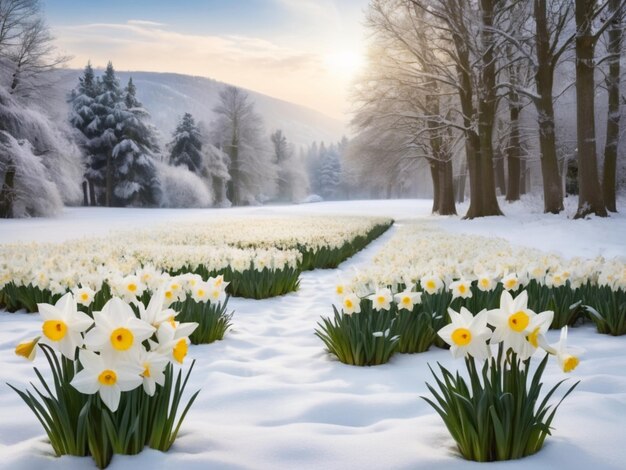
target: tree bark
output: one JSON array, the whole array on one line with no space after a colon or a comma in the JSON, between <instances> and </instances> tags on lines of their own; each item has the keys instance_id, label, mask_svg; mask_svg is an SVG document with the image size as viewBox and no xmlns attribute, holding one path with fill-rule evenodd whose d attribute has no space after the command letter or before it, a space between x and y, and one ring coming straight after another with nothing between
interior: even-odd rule
<instances>
[{"instance_id":1,"label":"tree bark","mask_svg":"<svg viewBox=\"0 0 626 470\"><path fill-rule=\"evenodd\" d=\"M527 163L525 159L521 157L520 162L520 196L526 194L528 190L527 167Z\"/></svg>"},{"instance_id":2,"label":"tree bark","mask_svg":"<svg viewBox=\"0 0 626 470\"><path fill-rule=\"evenodd\" d=\"M97 204L95 188L93 181L89 180L88 179L89 191L89 195L90 205L92 206L96 206Z\"/></svg>"},{"instance_id":3,"label":"tree bark","mask_svg":"<svg viewBox=\"0 0 626 470\"><path fill-rule=\"evenodd\" d=\"M534 11L536 31L536 48L537 66L535 76L537 93L539 97L534 102L536 106L538 118L540 150L545 213L560 213L563 209L563 194L556 150L555 121L553 103L554 55L550 45L550 35L546 13L546 0L534 0Z\"/></svg>"},{"instance_id":4,"label":"tree bark","mask_svg":"<svg viewBox=\"0 0 626 470\"><path fill-rule=\"evenodd\" d=\"M428 162L430 169L431 176L433 188L433 197L432 214L439 214L440 202L439 200L440 196L440 190L439 185L440 181L439 176L439 162L435 159L431 158Z\"/></svg>"},{"instance_id":5,"label":"tree bark","mask_svg":"<svg viewBox=\"0 0 626 470\"><path fill-rule=\"evenodd\" d=\"M607 52L609 56L609 69L606 81L608 97L608 111L605 150L604 148L603 190L604 202L608 211L617 213L616 202L616 171L620 126L620 64L622 37L621 21L623 16L623 3L619 0L609 0L609 12L615 12L619 9L617 16L613 21L607 32L608 39Z\"/></svg>"},{"instance_id":6,"label":"tree bark","mask_svg":"<svg viewBox=\"0 0 626 470\"><path fill-rule=\"evenodd\" d=\"M509 105L510 131L506 149L507 159L507 175L508 179L506 187L506 200L510 202L519 200L520 196L521 164L520 166L521 146L520 141L519 118L521 110L518 94L511 90L509 97Z\"/></svg>"},{"instance_id":7,"label":"tree bark","mask_svg":"<svg viewBox=\"0 0 626 470\"><path fill-rule=\"evenodd\" d=\"M499 195L506 195L506 182L505 171L504 156L501 152L500 148L496 147L494 157L494 164L495 178L497 191Z\"/></svg>"},{"instance_id":8,"label":"tree bark","mask_svg":"<svg viewBox=\"0 0 626 470\"><path fill-rule=\"evenodd\" d=\"M88 185L87 181L83 181L82 185L83 195L83 206L87 207L89 204L88 187Z\"/></svg>"},{"instance_id":9,"label":"tree bark","mask_svg":"<svg viewBox=\"0 0 626 470\"><path fill-rule=\"evenodd\" d=\"M607 215L599 180L596 149L595 118L594 60L595 39L592 30L592 16L595 5L595 0L575 0L575 13L577 32L575 43L576 55L576 79L578 166L579 192L579 204L575 218L582 218L589 214L606 217Z\"/></svg>"},{"instance_id":10,"label":"tree bark","mask_svg":"<svg viewBox=\"0 0 626 470\"><path fill-rule=\"evenodd\" d=\"M15 176L16 170L11 161L9 161L2 186L0 189L0 218L13 218L13 204L15 197Z\"/></svg>"},{"instance_id":11,"label":"tree bark","mask_svg":"<svg viewBox=\"0 0 626 470\"><path fill-rule=\"evenodd\" d=\"M455 215L457 214L454 195L453 170L451 158L439 162L440 186L439 206L438 215Z\"/></svg>"}]
</instances>

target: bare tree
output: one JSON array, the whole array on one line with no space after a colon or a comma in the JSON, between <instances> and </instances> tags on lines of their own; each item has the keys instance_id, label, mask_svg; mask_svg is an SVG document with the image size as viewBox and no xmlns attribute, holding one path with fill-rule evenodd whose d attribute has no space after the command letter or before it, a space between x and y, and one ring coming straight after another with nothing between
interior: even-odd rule
<instances>
[{"instance_id":1,"label":"bare tree","mask_svg":"<svg viewBox=\"0 0 626 470\"><path fill-rule=\"evenodd\" d=\"M599 178L596 144L595 119L595 83L594 79L595 63L595 46L605 30L611 26L614 20L620 16L625 2L620 0L602 21L601 25L594 32L594 22L608 7L610 0L599 2L595 0L576 0L575 5L576 35L575 45L576 53L576 82L577 116L578 168L579 194L579 204L575 218L582 218L589 214L594 214L598 216L607 216L607 213Z\"/></svg>"},{"instance_id":2,"label":"bare tree","mask_svg":"<svg viewBox=\"0 0 626 470\"><path fill-rule=\"evenodd\" d=\"M608 211L616 212L616 172L620 127L620 76L621 72L620 63L622 51L622 45L624 10L624 4L619 0L610 0L608 7L609 15L613 17L607 30L607 50L606 60L608 64L608 72L605 80L608 98L606 139L604 153L603 182L602 180L604 202Z\"/></svg>"}]
</instances>

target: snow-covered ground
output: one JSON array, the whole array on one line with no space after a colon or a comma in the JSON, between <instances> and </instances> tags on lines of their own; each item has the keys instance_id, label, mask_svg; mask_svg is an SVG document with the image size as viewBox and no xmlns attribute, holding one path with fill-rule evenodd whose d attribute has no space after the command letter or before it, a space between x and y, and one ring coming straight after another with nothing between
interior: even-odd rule
<instances>
[{"instance_id":1,"label":"snow-covered ground","mask_svg":"<svg viewBox=\"0 0 626 470\"><path fill-rule=\"evenodd\" d=\"M335 281L364 265L394 235L395 227L337 269L303 273L300 291L280 298L261 300L232 299L229 306L236 311L232 331L220 343L190 348L190 358L198 360L190 382L190 390L203 389L183 425L180 436L168 454L147 450L138 456L115 456L110 469L138 467L153 468L273 469L386 469L479 468L482 464L470 464L460 458L440 418L419 396L428 394L424 381L431 380L426 363L462 367L462 361L453 361L448 351L434 349L421 355L395 355L389 364L368 368L349 367L331 359L313 333L320 316L329 315ZM561 407L554 422L555 431L539 454L519 461L488 465L492 468L521 469L529 468L622 469L626 460L626 353L626 339L598 335L592 327L584 326L570 331L570 343L582 351L582 363L569 377L582 383ZM430 201L405 200L401 201L361 201L219 210L161 210L67 209L60 218L0 221L0 242L32 240L53 241L184 220L206 219L227 216L273 216L293 213L387 215L399 220L429 217ZM609 219L571 220L564 215L546 217L533 199L503 208L509 217L464 221L454 217L435 218L447 230L503 237L518 244L556 251L565 256L626 256L626 216L617 215ZM90 458L53 458L39 424L16 394L4 385L0 389L0 467L21 469L80 468L92 465ZM0 364L3 381L24 387L35 378L30 364L12 353L16 343L35 334L40 324L37 315L0 313ZM545 375L547 387L564 377L552 361ZM556 333L550 332L549 340L556 341ZM44 366L42 357L35 364Z\"/></svg>"}]
</instances>

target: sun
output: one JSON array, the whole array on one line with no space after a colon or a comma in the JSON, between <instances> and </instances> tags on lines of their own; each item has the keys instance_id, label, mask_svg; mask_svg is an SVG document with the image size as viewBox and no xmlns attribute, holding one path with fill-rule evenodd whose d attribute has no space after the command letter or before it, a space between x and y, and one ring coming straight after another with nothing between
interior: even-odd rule
<instances>
[{"instance_id":1,"label":"sun","mask_svg":"<svg viewBox=\"0 0 626 470\"><path fill-rule=\"evenodd\" d=\"M356 75L363 66L365 62L363 55L359 52L354 50L344 49L346 50L338 50L326 55L324 59L326 68L333 74L336 74L350 79L356 76Z\"/></svg>"}]
</instances>

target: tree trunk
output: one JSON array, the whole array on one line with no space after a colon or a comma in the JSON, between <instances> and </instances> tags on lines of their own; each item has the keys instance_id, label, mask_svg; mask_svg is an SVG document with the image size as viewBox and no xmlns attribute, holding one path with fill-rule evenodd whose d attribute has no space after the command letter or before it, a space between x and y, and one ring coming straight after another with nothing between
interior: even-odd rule
<instances>
[{"instance_id":1,"label":"tree trunk","mask_svg":"<svg viewBox=\"0 0 626 470\"><path fill-rule=\"evenodd\" d=\"M508 177L506 195L506 200L510 202L520 200L520 195L521 166L520 164L521 148L519 126L519 117L521 110L519 103L519 96L514 92L509 93L509 106L510 132L506 150L507 160Z\"/></svg>"},{"instance_id":2,"label":"tree trunk","mask_svg":"<svg viewBox=\"0 0 626 470\"><path fill-rule=\"evenodd\" d=\"M495 120L496 102L496 61L494 55L494 34L493 30L494 0L481 0L482 19L481 36L484 49L482 56L482 67L479 86L480 90L478 104L478 127L480 143L480 170L482 209L475 217L502 215L497 201L493 163L493 129Z\"/></svg>"},{"instance_id":3,"label":"tree trunk","mask_svg":"<svg viewBox=\"0 0 626 470\"><path fill-rule=\"evenodd\" d=\"M520 196L526 194L528 191L527 164L527 163L526 159L522 158L520 160Z\"/></svg>"},{"instance_id":4,"label":"tree trunk","mask_svg":"<svg viewBox=\"0 0 626 470\"><path fill-rule=\"evenodd\" d=\"M87 181L83 181L82 185L83 195L83 206L87 207L89 204L88 187L88 185Z\"/></svg>"},{"instance_id":5,"label":"tree trunk","mask_svg":"<svg viewBox=\"0 0 626 470\"><path fill-rule=\"evenodd\" d=\"M610 13L620 10L607 32L608 39L607 52L609 56L609 70L606 80L608 99L608 111L605 148L604 152L603 187L604 202L608 211L617 212L616 203L616 165L619 140L620 123L620 65L622 34L621 22L623 14L623 3L619 0L609 0L609 9Z\"/></svg>"},{"instance_id":6,"label":"tree trunk","mask_svg":"<svg viewBox=\"0 0 626 470\"><path fill-rule=\"evenodd\" d=\"M89 191L89 197L90 205L92 206L96 206L97 204L95 188L93 181L89 180L88 179Z\"/></svg>"},{"instance_id":7,"label":"tree trunk","mask_svg":"<svg viewBox=\"0 0 626 470\"><path fill-rule=\"evenodd\" d=\"M13 204L15 197L15 176L16 170L11 161L9 161L2 186L0 189L0 218L13 218Z\"/></svg>"},{"instance_id":8,"label":"tree trunk","mask_svg":"<svg viewBox=\"0 0 626 470\"><path fill-rule=\"evenodd\" d=\"M112 198L113 192L113 171L112 152L110 149L107 153L106 168L105 194L105 205L108 207L112 207L113 202Z\"/></svg>"},{"instance_id":9,"label":"tree trunk","mask_svg":"<svg viewBox=\"0 0 626 470\"><path fill-rule=\"evenodd\" d=\"M465 199L465 186L467 177L466 172L463 161L461 161L459 173L458 177L456 178L455 187L456 203L463 203Z\"/></svg>"},{"instance_id":10,"label":"tree trunk","mask_svg":"<svg viewBox=\"0 0 626 470\"><path fill-rule=\"evenodd\" d=\"M577 32L575 43L576 55L576 79L578 166L579 192L579 204L575 218L582 218L589 214L606 217L607 213L604 203L599 180L596 149L595 120L594 60L595 39L592 32L592 23L591 18L595 5L595 0L575 0L575 13Z\"/></svg>"},{"instance_id":11,"label":"tree trunk","mask_svg":"<svg viewBox=\"0 0 626 470\"><path fill-rule=\"evenodd\" d=\"M541 160L542 177L544 197L544 213L560 213L563 209L563 194L557 159L555 131L555 122L553 104L553 83L554 75L553 52L550 47L550 35L546 13L546 0L534 0L534 11L536 31L536 44L537 66L535 75L536 87L539 98L534 101L537 109Z\"/></svg>"},{"instance_id":12,"label":"tree trunk","mask_svg":"<svg viewBox=\"0 0 626 470\"><path fill-rule=\"evenodd\" d=\"M239 174L238 149L238 144L237 139L235 135L233 135L230 148L231 152L230 153L231 164L230 173L231 178L230 182L232 190L231 194L232 198L231 202L233 206L239 206L241 203L239 191L240 191L239 184L240 175Z\"/></svg>"},{"instance_id":13,"label":"tree trunk","mask_svg":"<svg viewBox=\"0 0 626 470\"><path fill-rule=\"evenodd\" d=\"M432 214L438 214L440 209L440 189L439 168L439 163L436 159L432 158L428 160L428 162L430 169L431 176L433 188L433 197Z\"/></svg>"},{"instance_id":14,"label":"tree trunk","mask_svg":"<svg viewBox=\"0 0 626 470\"><path fill-rule=\"evenodd\" d=\"M439 215L457 215L454 196L453 169L451 158L448 158L442 161L439 161L439 180L440 178L439 187L439 207L438 211Z\"/></svg>"},{"instance_id":15,"label":"tree trunk","mask_svg":"<svg viewBox=\"0 0 626 470\"><path fill-rule=\"evenodd\" d=\"M496 185L498 195L506 195L505 171L504 156L499 148L497 148L494 158L494 166Z\"/></svg>"}]
</instances>

